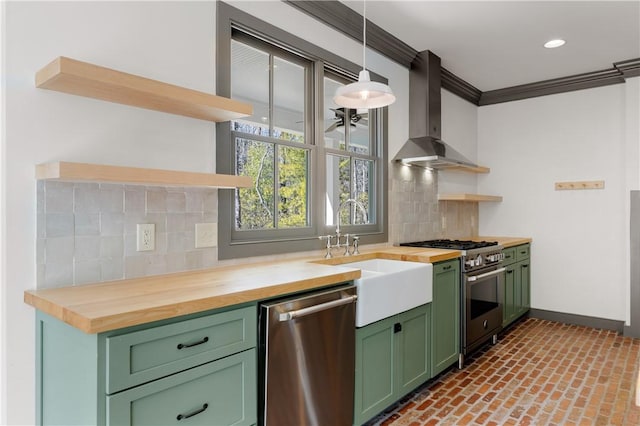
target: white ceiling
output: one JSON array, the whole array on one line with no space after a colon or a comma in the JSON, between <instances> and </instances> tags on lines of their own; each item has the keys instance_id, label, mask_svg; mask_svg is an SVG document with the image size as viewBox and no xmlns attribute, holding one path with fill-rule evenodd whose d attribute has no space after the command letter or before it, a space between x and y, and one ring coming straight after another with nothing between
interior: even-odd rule
<instances>
[{"instance_id":1,"label":"white ceiling","mask_svg":"<svg viewBox=\"0 0 640 426\"><path fill-rule=\"evenodd\" d=\"M629 1L441 1L369 0L366 4L366 18L418 51L430 50L441 58L442 66L482 91L486 91L555 78L612 68L614 62L640 57L640 0ZM542 45L553 37L566 39L565 46L555 49L545 49ZM362 15L363 1L343 1L347 5Z\"/></svg>"}]
</instances>

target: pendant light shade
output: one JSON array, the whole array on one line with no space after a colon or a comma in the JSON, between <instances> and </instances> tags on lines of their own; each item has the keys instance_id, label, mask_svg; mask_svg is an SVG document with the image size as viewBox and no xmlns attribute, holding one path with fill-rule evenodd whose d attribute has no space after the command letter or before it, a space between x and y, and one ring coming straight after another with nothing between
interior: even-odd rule
<instances>
[{"instance_id":1,"label":"pendant light shade","mask_svg":"<svg viewBox=\"0 0 640 426\"><path fill-rule=\"evenodd\" d=\"M365 0L363 12L363 69L359 73L358 82L339 87L336 91L333 100L337 105L348 108L353 108L370 109L383 107L392 104L396 99L390 87L382 83L370 81L370 73L366 70L366 0Z\"/></svg>"},{"instance_id":2,"label":"pendant light shade","mask_svg":"<svg viewBox=\"0 0 640 426\"><path fill-rule=\"evenodd\" d=\"M396 99L390 87L382 83L370 81L370 76L368 70L362 70L359 74L358 82L339 87L336 91L334 98L334 102L342 107L368 109L383 107L392 104Z\"/></svg>"}]
</instances>

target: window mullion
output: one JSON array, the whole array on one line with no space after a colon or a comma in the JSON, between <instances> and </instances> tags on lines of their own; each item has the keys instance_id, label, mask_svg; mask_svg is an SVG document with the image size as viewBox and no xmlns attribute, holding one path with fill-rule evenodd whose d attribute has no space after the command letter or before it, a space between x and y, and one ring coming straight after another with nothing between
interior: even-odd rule
<instances>
[{"instance_id":1,"label":"window mullion","mask_svg":"<svg viewBox=\"0 0 640 426\"><path fill-rule=\"evenodd\" d=\"M274 172L273 186L274 202L274 212L273 216L274 224L274 229L278 229L279 219L279 204L280 200L279 187L280 187L279 182L280 173L279 172L279 165L280 147L278 143L274 144L273 168Z\"/></svg>"}]
</instances>

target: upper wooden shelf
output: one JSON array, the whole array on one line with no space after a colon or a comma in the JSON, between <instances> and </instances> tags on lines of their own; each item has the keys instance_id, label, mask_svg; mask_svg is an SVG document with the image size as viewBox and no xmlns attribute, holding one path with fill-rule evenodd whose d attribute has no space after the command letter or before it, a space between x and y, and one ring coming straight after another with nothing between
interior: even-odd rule
<instances>
[{"instance_id":1,"label":"upper wooden shelf","mask_svg":"<svg viewBox=\"0 0 640 426\"><path fill-rule=\"evenodd\" d=\"M129 183L134 184L172 186L196 186L226 188L247 188L252 186L252 179L247 176L242 176L189 172L169 170L127 167L81 163L61 162L52 162L36 165L36 179L43 180L79 181Z\"/></svg>"},{"instance_id":2,"label":"upper wooden shelf","mask_svg":"<svg viewBox=\"0 0 640 426\"><path fill-rule=\"evenodd\" d=\"M463 165L460 165L456 166L450 166L442 169L442 171L453 171L457 172L476 173L478 174L483 173L488 173L490 172L490 168L482 166L475 166L475 167Z\"/></svg>"},{"instance_id":3,"label":"upper wooden shelf","mask_svg":"<svg viewBox=\"0 0 640 426\"><path fill-rule=\"evenodd\" d=\"M59 57L36 73L36 87L133 106L216 122L226 121L252 115L252 105L226 98L193 90L76 60L65 57Z\"/></svg>"},{"instance_id":4,"label":"upper wooden shelf","mask_svg":"<svg viewBox=\"0 0 640 426\"><path fill-rule=\"evenodd\" d=\"M438 194L438 201L452 201L475 202L502 202L502 196L486 195L475 194L457 193L453 193L449 194Z\"/></svg>"}]
</instances>

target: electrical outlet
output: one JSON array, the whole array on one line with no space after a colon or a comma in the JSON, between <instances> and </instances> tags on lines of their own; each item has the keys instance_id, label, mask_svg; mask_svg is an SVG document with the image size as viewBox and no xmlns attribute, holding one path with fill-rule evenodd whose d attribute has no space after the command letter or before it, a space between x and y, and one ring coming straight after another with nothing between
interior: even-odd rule
<instances>
[{"instance_id":1,"label":"electrical outlet","mask_svg":"<svg viewBox=\"0 0 640 426\"><path fill-rule=\"evenodd\" d=\"M155 224L151 223L152 224L137 224L137 251L151 251L155 249Z\"/></svg>"},{"instance_id":2,"label":"electrical outlet","mask_svg":"<svg viewBox=\"0 0 640 426\"><path fill-rule=\"evenodd\" d=\"M199 223L195 225L195 248L200 248L217 247L217 223Z\"/></svg>"}]
</instances>

